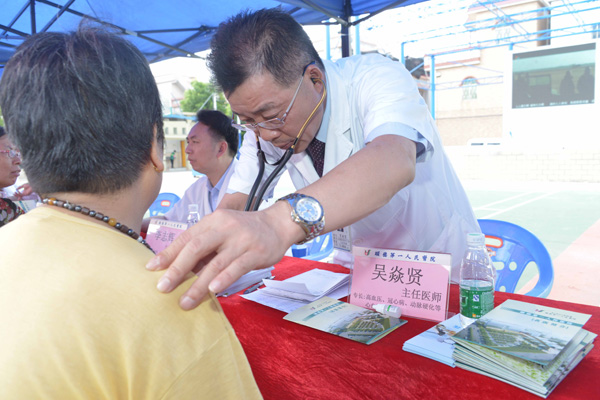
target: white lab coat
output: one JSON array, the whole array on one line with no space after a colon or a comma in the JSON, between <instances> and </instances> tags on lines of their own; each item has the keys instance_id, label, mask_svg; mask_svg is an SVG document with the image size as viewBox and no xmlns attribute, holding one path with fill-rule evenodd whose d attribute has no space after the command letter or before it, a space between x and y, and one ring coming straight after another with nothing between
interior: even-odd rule
<instances>
[{"instance_id":1,"label":"white lab coat","mask_svg":"<svg viewBox=\"0 0 600 400\"><path fill-rule=\"evenodd\" d=\"M383 207L351 226L352 244L356 246L452 253L452 282L458 282L460 261L466 248L466 233L481 232L466 195L443 149L437 129L425 103L419 94L414 80L402 64L377 55L347 57L334 63L325 60L330 118L327 133L324 166L324 175L362 148L370 141L383 134L403 134L396 131L399 124L414 128L420 135L421 151L417 160L416 175L413 183L401 190ZM253 132L247 132L241 151L240 161L227 191L248 193L257 174L256 140ZM286 167L296 188L300 189L319 179L309 156L304 152L292 156ZM270 161L276 160L285 152L262 140L261 146ZM335 261L346 265L349 258L339 257ZM274 168L267 165L264 180Z\"/></svg>"},{"instance_id":2,"label":"white lab coat","mask_svg":"<svg viewBox=\"0 0 600 400\"><path fill-rule=\"evenodd\" d=\"M200 218L213 212L210 202L209 193L210 180L205 175L198 178L186 191L181 199L165 214L165 219L180 222L186 222L189 211L188 208L189 204L198 204ZM218 195L217 201L217 205L219 204L227 190L230 180L234 172L237 161L238 160L234 158L230 166L222 178L223 182Z\"/></svg>"}]
</instances>

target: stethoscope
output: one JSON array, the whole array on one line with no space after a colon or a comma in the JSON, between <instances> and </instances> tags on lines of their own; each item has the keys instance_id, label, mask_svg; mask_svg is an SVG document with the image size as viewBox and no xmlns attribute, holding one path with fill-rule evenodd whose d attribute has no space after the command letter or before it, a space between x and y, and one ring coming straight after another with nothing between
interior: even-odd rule
<instances>
[{"instance_id":1,"label":"stethoscope","mask_svg":"<svg viewBox=\"0 0 600 400\"><path fill-rule=\"evenodd\" d=\"M248 196L245 208L245 211L257 211L262 201L264 195L267 189L275 178L285 166L293 154L296 146L302 136L306 127L311 120L318 109L324 101L326 94L326 88L321 79L317 78L310 78L314 83L321 82L323 85L323 93L319 101L299 131L292 145L286 151L282 157L276 163L269 163L264 152L261 147L259 138L260 134L255 131L257 147L257 154L259 161L259 172ZM265 164L277 166L263 184L259 185L264 175Z\"/></svg>"}]
</instances>

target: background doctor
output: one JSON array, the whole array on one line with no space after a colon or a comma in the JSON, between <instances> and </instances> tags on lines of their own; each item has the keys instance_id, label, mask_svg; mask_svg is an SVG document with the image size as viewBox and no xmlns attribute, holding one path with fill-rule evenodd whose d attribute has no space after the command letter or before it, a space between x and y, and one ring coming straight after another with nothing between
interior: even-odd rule
<instances>
[{"instance_id":1,"label":"background doctor","mask_svg":"<svg viewBox=\"0 0 600 400\"><path fill-rule=\"evenodd\" d=\"M153 270L168 268L156 287L161 291L169 292L179 285L187 272L194 271L200 276L180 299L182 309L194 308L208 292L219 292L251 269L270 266L279 261L289 246L323 233L351 225L353 244L362 246L448 252L453 254L453 279L458 277L458 264L464 250L466 233L480 231L464 191L445 154L436 127L413 79L403 65L378 55L356 56L333 62L323 62L301 26L287 14L274 8L236 16L220 26L212 42L209 66L235 112L248 130L235 173L228 188L233 192L224 198L218 210L184 233L168 248L148 263L147 268ZM258 166L253 131L260 137L260 144L270 162L274 162L289 149L304 128L287 168L298 192L261 211L242 213L252 183L257 174ZM265 177L274 169L268 165Z\"/></svg>"},{"instance_id":2,"label":"background doctor","mask_svg":"<svg viewBox=\"0 0 600 400\"><path fill-rule=\"evenodd\" d=\"M214 110L200 110L197 114L197 122L190 131L186 139L187 143L185 151L194 170L203 174L186 191L183 196L164 216L154 217L181 222L186 222L189 204L198 204L198 210L200 218L214 211L225 194L231 177L235 168L238 143L238 132L231 124L231 119L221 112ZM145 218L142 230L146 231L151 218Z\"/></svg>"}]
</instances>

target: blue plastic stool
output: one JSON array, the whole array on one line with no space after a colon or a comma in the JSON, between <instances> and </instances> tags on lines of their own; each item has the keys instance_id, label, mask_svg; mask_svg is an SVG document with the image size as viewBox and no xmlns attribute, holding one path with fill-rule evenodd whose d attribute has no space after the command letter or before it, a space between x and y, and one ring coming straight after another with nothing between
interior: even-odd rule
<instances>
[{"instance_id":1,"label":"blue plastic stool","mask_svg":"<svg viewBox=\"0 0 600 400\"><path fill-rule=\"evenodd\" d=\"M163 192L158 195L156 199L152 204L149 209L150 215L151 217L164 214L172 208L174 204L178 202L181 199L176 194L167 192Z\"/></svg>"},{"instance_id":2,"label":"blue plastic stool","mask_svg":"<svg viewBox=\"0 0 600 400\"><path fill-rule=\"evenodd\" d=\"M322 260L329 256L333 250L333 242L331 232L317 237L310 241L302 245L292 245L292 256L309 260Z\"/></svg>"}]
</instances>

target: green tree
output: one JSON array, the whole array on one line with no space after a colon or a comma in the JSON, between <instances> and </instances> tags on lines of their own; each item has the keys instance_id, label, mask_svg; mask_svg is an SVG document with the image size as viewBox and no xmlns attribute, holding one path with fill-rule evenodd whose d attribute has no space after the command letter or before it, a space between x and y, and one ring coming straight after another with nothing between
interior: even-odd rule
<instances>
[{"instance_id":1,"label":"green tree","mask_svg":"<svg viewBox=\"0 0 600 400\"><path fill-rule=\"evenodd\" d=\"M4 126L4 121L2 115L1 108L0 110L0 126Z\"/></svg>"},{"instance_id":2,"label":"green tree","mask_svg":"<svg viewBox=\"0 0 600 400\"><path fill-rule=\"evenodd\" d=\"M227 115L231 117L231 109L222 92L216 89L214 85L207 83L195 81L191 82L192 89L185 91L183 99L180 104L182 111L187 112L197 112L200 108L205 109L213 109L213 100L211 97L213 93L217 93L217 109Z\"/></svg>"}]
</instances>

